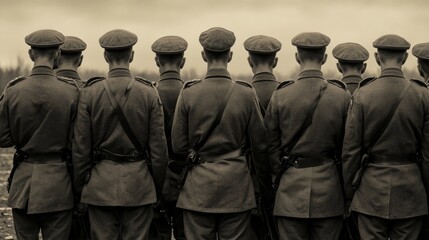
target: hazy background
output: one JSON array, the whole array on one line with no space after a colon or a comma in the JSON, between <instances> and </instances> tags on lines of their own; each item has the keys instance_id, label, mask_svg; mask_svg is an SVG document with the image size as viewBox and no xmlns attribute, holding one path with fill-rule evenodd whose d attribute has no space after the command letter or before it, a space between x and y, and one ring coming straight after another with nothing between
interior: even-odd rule
<instances>
[{"instance_id":1,"label":"hazy background","mask_svg":"<svg viewBox=\"0 0 429 240\"><path fill-rule=\"evenodd\" d=\"M331 37L331 43L328 47L329 60L323 69L335 71L335 60L330 52L339 43L350 41L361 43L372 54L368 63L368 71L377 73L377 67L373 57L372 42L381 35L393 33L403 36L413 45L429 41L428 20L429 1L425 0L353 0L331 0L327 1L317 0L298 1L282 0L242 0L238 1L226 0L78 0L69 1L59 0L54 1L42 0L0 0L0 67L4 68L16 66L18 56L24 60L21 64L30 67L31 63L27 55L28 47L23 40L25 36L35 30L49 28L55 29L66 35L75 35L87 42L88 47L84 54L83 70L98 70L105 71L107 65L104 61L102 48L98 44L99 37L108 31L117 28L121 28L137 33L139 40L135 47L135 60L130 67L137 72L156 72L157 68L153 61L154 55L149 48L157 38L167 35L180 35L189 42L188 50L185 54L187 61L185 71L200 75L204 74L205 65L201 58L201 46L198 41L199 34L210 27L221 26L234 32L237 40L233 48L234 56L230 66L231 73L238 75L251 73L247 61L247 54L242 43L250 36L261 34L273 36L283 42L283 49L278 53L279 63L274 73L285 78L298 67L294 56L295 50L290 43L291 39L300 32L309 31L319 31ZM416 59L411 55L405 67L412 71L416 68Z\"/></svg>"}]
</instances>

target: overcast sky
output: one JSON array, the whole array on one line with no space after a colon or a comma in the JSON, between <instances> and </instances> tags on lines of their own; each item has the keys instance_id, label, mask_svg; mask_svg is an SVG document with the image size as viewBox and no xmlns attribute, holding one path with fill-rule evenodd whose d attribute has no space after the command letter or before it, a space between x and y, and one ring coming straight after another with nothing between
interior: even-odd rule
<instances>
[{"instance_id":1,"label":"overcast sky","mask_svg":"<svg viewBox=\"0 0 429 240\"><path fill-rule=\"evenodd\" d=\"M48 28L55 29L66 35L73 35L82 38L88 45L85 55L83 67L87 69L95 68L101 70L107 69L102 50L98 43L98 38L110 29L122 28L138 34L139 40L135 47L135 61L131 64L132 69L142 71L157 71L150 48L151 44L158 38L167 35L180 35L190 43L186 54L187 62L185 69L196 68L199 73L205 72L205 65L201 58L201 46L198 41L199 34L211 27L220 26L233 31L237 39L233 48L234 56L230 66L230 72L237 74L251 73L247 63L247 54L242 43L250 36L262 34L274 37L282 42L284 48L278 53L279 63L274 72L286 75L297 66L294 55L295 49L290 43L292 38L300 32L311 31L318 31L330 36L332 41L328 48L329 59L323 69L336 69L331 52L335 45L344 42L358 42L368 49L371 54L368 68L373 71L377 70L373 56L372 42L381 35L392 33L403 36L413 45L423 42L429 42L428 20L429 1L425 0L307 0L242 0L238 1L228 0L60 0L53 1L42 0L0 0L0 66L10 66L16 64L17 55L24 58L27 65L31 64L27 54L28 47L23 40L25 36L35 30ZM417 63L411 53L406 68L415 68Z\"/></svg>"}]
</instances>

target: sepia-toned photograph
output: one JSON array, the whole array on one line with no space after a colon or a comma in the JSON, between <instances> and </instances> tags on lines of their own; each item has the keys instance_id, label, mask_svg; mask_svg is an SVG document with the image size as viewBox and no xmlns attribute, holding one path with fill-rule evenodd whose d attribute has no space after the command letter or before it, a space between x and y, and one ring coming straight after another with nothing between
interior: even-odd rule
<instances>
[{"instance_id":1,"label":"sepia-toned photograph","mask_svg":"<svg viewBox=\"0 0 429 240\"><path fill-rule=\"evenodd\" d=\"M182 0L0 0L0 240L365 240L429 240L429 45L428 18L429 2L424 0L324 0L266 0Z\"/></svg>"}]
</instances>

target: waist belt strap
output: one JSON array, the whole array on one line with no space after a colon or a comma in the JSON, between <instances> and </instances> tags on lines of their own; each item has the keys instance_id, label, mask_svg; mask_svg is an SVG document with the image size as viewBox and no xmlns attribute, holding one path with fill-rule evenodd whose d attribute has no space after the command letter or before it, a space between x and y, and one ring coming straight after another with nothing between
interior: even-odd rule
<instances>
[{"instance_id":1,"label":"waist belt strap","mask_svg":"<svg viewBox=\"0 0 429 240\"><path fill-rule=\"evenodd\" d=\"M399 156L371 156L370 159L370 163L384 165L404 165L413 164L417 163L417 157L416 155L410 154L411 155Z\"/></svg>"},{"instance_id":2,"label":"waist belt strap","mask_svg":"<svg viewBox=\"0 0 429 240\"><path fill-rule=\"evenodd\" d=\"M102 155L103 159L101 159L102 161L109 160L111 161L120 163L125 162L134 162L143 161L147 160L145 156L137 155L118 155L110 153L103 152Z\"/></svg>"},{"instance_id":3,"label":"waist belt strap","mask_svg":"<svg viewBox=\"0 0 429 240\"><path fill-rule=\"evenodd\" d=\"M35 164L39 164L58 163L66 161L61 157L62 156L58 153L47 153L45 154L32 154L26 155L25 159L23 161L28 163Z\"/></svg>"},{"instance_id":4,"label":"waist belt strap","mask_svg":"<svg viewBox=\"0 0 429 240\"><path fill-rule=\"evenodd\" d=\"M321 166L329 163L333 163L335 159L331 158L297 158L291 162L292 166L296 168L307 168Z\"/></svg>"},{"instance_id":5,"label":"waist belt strap","mask_svg":"<svg viewBox=\"0 0 429 240\"><path fill-rule=\"evenodd\" d=\"M214 162L220 160L221 160L238 157L242 155L242 152L241 147L240 149L234 150L234 151L223 154L217 155L212 155L204 154L200 153L199 155L201 164L207 162Z\"/></svg>"}]
</instances>

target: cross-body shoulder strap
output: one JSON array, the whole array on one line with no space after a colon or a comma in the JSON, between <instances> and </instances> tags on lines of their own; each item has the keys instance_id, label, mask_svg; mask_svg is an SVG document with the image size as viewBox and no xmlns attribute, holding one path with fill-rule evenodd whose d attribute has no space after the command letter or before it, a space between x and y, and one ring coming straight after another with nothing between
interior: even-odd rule
<instances>
[{"instance_id":1,"label":"cross-body shoulder strap","mask_svg":"<svg viewBox=\"0 0 429 240\"><path fill-rule=\"evenodd\" d=\"M222 118L227 104L228 103L234 89L236 85L235 81L232 81L225 96L222 100L221 104L219 106L219 110L218 112L215 120L201 140L192 148L197 152L204 146L208 139L212 134L221 121Z\"/></svg>"}]
</instances>

